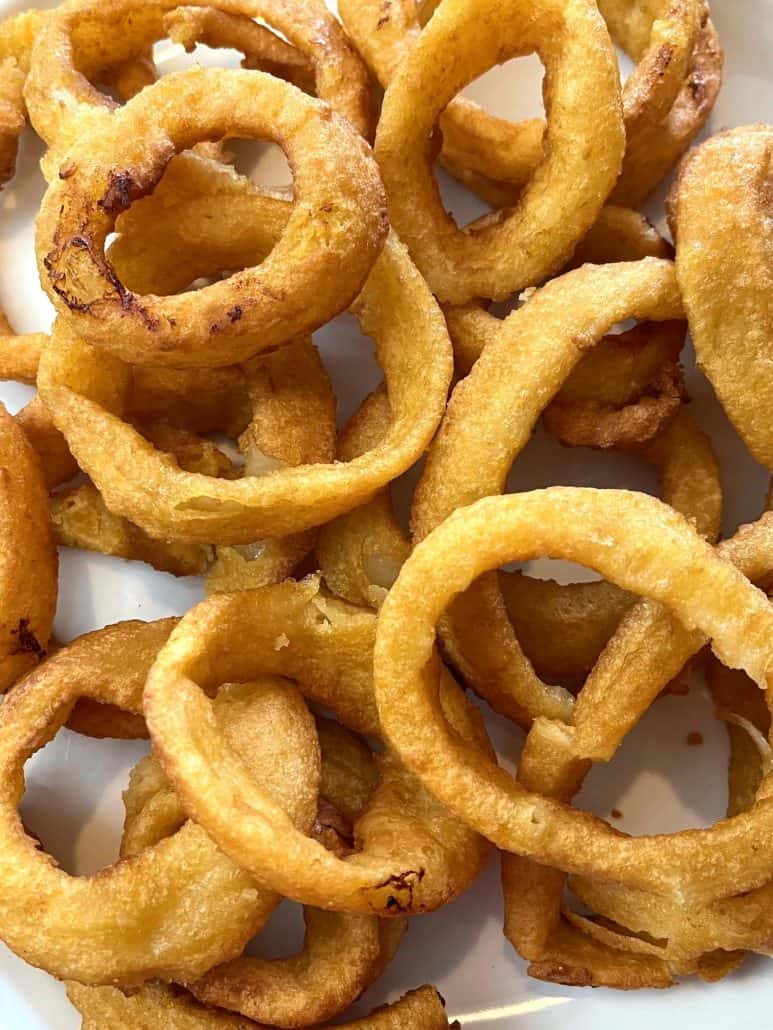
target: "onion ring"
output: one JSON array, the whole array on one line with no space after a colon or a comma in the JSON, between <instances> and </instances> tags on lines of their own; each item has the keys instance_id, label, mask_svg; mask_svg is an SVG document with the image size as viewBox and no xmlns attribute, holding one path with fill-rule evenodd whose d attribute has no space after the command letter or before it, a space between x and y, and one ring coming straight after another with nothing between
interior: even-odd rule
<instances>
[{"instance_id":1,"label":"onion ring","mask_svg":"<svg viewBox=\"0 0 773 1030\"><path fill-rule=\"evenodd\" d=\"M415 462L430 440L442 415L452 368L451 348L442 315L398 240L391 236L354 307L363 329L376 337L378 359L384 369L394 417L387 435L379 446L347 463L303 465L236 481L216 480L182 472L117 416L122 406L117 385L128 376L124 365L68 336L57 322L38 375L41 395L79 463L96 484L110 510L123 515L153 535L189 542L250 543L269 535L283 536L310 528L360 504ZM91 390L99 382L106 398L97 397Z\"/></svg>"},{"instance_id":2,"label":"onion ring","mask_svg":"<svg viewBox=\"0 0 773 1030\"><path fill-rule=\"evenodd\" d=\"M320 325L346 307L360 289L383 244L388 229L378 171L361 138L327 107L266 73L219 69L190 69L158 81L112 115L99 131L84 137L68 151L67 165L45 195L36 227L41 282L61 316L88 340L134 363L201 367L231 364ZM200 140L229 134L273 138L285 148L295 174L295 202L284 233L262 265L183 297L137 296L121 282L103 252L106 238L132 201L151 192L172 157ZM300 304L299 297L314 297L314 304ZM347 269L346 280L332 272Z\"/></svg>"},{"instance_id":3,"label":"onion ring","mask_svg":"<svg viewBox=\"0 0 773 1030\"><path fill-rule=\"evenodd\" d=\"M327 705L352 729L377 730L369 668L376 617L321 595L316 580L212 597L189 613L151 671L144 694L145 715L156 754L186 808L248 870L287 897L322 908L388 916L432 910L468 886L486 858L479 839L438 805L390 755L383 756L382 781L355 830L362 849L344 862L328 853L321 845L294 830L268 794L249 786L244 771L213 723L209 702L198 684L208 679L243 679L248 667L298 678L307 697ZM449 677L444 680L444 699L449 716L473 749L489 752L481 722ZM244 816L235 822L223 817L237 799ZM190 736L191 721L208 732ZM228 642L234 634L243 644L237 649ZM359 638L359 651L352 650L353 637ZM191 780L192 761L199 770Z\"/></svg>"},{"instance_id":4,"label":"onion ring","mask_svg":"<svg viewBox=\"0 0 773 1030\"><path fill-rule=\"evenodd\" d=\"M773 874L770 855L761 845L773 814L769 802L761 801L753 811L719 823L712 828L665 836L627 838L596 817L524 790L494 765L486 762L448 731L437 698L437 669L429 661L436 622L451 599L481 573L508 560L550 553L594 567L622 588L638 590L670 608L683 624L692 649L699 649L709 634L714 651L726 665L742 668L764 687L773 668L770 641L773 612L766 597L694 532L681 516L651 497L623 491L555 488L502 498L487 498L455 513L412 553L381 609L374 661L375 689L384 735L410 769L453 811L498 846L572 873L597 877L681 899L699 899L751 889ZM736 543L734 558L771 559L770 514ZM572 739L577 733L555 721L554 732ZM449 551L456 557L452 564L437 559ZM583 757L574 739L571 753ZM658 671L665 664L658 653Z\"/></svg>"},{"instance_id":5,"label":"onion ring","mask_svg":"<svg viewBox=\"0 0 773 1030\"><path fill-rule=\"evenodd\" d=\"M0 690L5 690L43 658L50 635L56 607L58 561L48 514L48 499L41 466L30 445L14 419L0 406L0 537L2 544L0 555Z\"/></svg>"},{"instance_id":6,"label":"onion ring","mask_svg":"<svg viewBox=\"0 0 773 1030\"><path fill-rule=\"evenodd\" d=\"M9 946L28 961L63 977L94 983L138 983L155 976L190 978L201 974L217 962L238 954L275 906L274 896L258 889L251 877L220 853L200 828L188 822L177 834L132 859L120 862L90 877L71 877L58 868L21 827L17 804L23 791L22 764L29 755L53 736L80 695L140 713L144 669L132 664L133 640L138 637L142 653L152 653L167 638L175 620L126 624L83 637L52 657L14 690L0 710L0 764L4 769L0 806L3 875L8 888L2 899L2 937ZM258 773L284 799L286 782L309 785L310 799L293 802L300 826L311 826L316 799L315 762L319 761L313 727L301 699L283 686L280 701L272 706L273 717L283 719L282 760L278 765L267 748ZM255 731L261 727L274 738L278 727L266 725L265 713L253 727L250 748L240 753L253 769L262 751L255 747ZM135 927L117 943L114 926ZM85 935L90 947L81 946Z\"/></svg>"},{"instance_id":7,"label":"onion ring","mask_svg":"<svg viewBox=\"0 0 773 1030\"><path fill-rule=\"evenodd\" d=\"M390 219L434 292L441 300L459 304L478 296L499 299L542 280L559 269L596 218L617 177L624 147L618 76L611 42L595 5L546 2L535 12L534 7L512 0L495 20L480 19L476 10L456 0L445 0L399 65L386 90L374 148L389 196ZM548 117L544 160L515 208L496 222L464 234L443 209L431 166L431 138L437 117L461 88L494 63L536 50L547 67L550 89L547 98ZM590 176L583 154L594 152L594 170ZM576 184L570 202L561 181ZM423 97L422 109L416 111L415 96ZM589 47L595 60L587 61Z\"/></svg>"},{"instance_id":8,"label":"onion ring","mask_svg":"<svg viewBox=\"0 0 773 1030\"><path fill-rule=\"evenodd\" d=\"M697 149L684 161L670 199L670 220L677 242L676 268L699 364L713 385L724 408L755 458L767 468L773 469L773 438L766 413L766 398L773 393L773 380L769 369L768 348L773 325L773 237L770 226L773 192L773 128L753 126L717 135ZM756 403L751 406L739 383L754 382ZM713 214L706 218L707 204Z\"/></svg>"}]
</instances>

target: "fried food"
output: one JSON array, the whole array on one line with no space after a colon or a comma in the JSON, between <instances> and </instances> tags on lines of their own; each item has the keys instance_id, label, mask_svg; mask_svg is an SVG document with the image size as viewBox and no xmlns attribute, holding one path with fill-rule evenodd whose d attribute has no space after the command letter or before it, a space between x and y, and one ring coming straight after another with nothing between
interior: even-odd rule
<instances>
[{"instance_id":1,"label":"fried food","mask_svg":"<svg viewBox=\"0 0 773 1030\"><path fill-rule=\"evenodd\" d=\"M211 704L203 691L209 683L246 678L248 668L288 676L298 682L306 697L331 709L351 729L378 733L371 678L371 659L376 620L373 615L323 595L316 579L211 598L191 611L152 669L144 693L144 710L156 754L188 812L261 883L305 904L355 913L394 916L432 910L464 890L481 868L488 852L478 837L449 814L389 752L381 760L381 781L355 828L359 851L343 861L294 828L268 793L251 784L213 721ZM481 720L449 676L443 683L444 706L458 734L476 752L491 753ZM219 640L217 665L211 662L211 643ZM202 729L193 740L190 734L191 719ZM243 641L238 649L226 644L227 638Z\"/></svg>"},{"instance_id":2,"label":"fried food","mask_svg":"<svg viewBox=\"0 0 773 1030\"><path fill-rule=\"evenodd\" d=\"M0 690L6 690L45 657L57 602L58 561L48 514L48 501L42 468L32 448L16 422L0 404L0 537L2 541L0 552Z\"/></svg>"},{"instance_id":3,"label":"fried food","mask_svg":"<svg viewBox=\"0 0 773 1030\"><path fill-rule=\"evenodd\" d=\"M121 419L130 375L128 367L104 352L90 347L68 332L61 321L56 324L39 372L40 393L78 462L99 489L109 509L130 519L151 535L188 542L249 544L268 536L281 536L306 530L362 503L412 464L427 446L442 416L452 371L451 347L442 315L402 245L391 235L353 308L363 330L375 337L377 358L384 371L393 415L389 431L379 445L347 463L314 463L228 481L185 472L147 442L136 429Z\"/></svg>"},{"instance_id":4,"label":"fried food","mask_svg":"<svg viewBox=\"0 0 773 1030\"><path fill-rule=\"evenodd\" d=\"M260 351L319 326L348 306L358 293L379 254L388 228L379 173L364 143L345 120L331 114L329 108L265 73L223 69L191 69L162 78L112 115L99 130L85 135L68 151L67 162L45 196L36 227L40 279L61 318L86 341L133 363L188 367L223 366L247 359ZM134 200L151 193L173 155L202 140L229 135L274 139L284 148L294 171L295 203L283 233L265 262L193 293L170 297L134 294L122 283L104 255L104 244L118 217Z\"/></svg>"},{"instance_id":5,"label":"fried food","mask_svg":"<svg viewBox=\"0 0 773 1030\"><path fill-rule=\"evenodd\" d=\"M757 460L767 468L773 468L773 439L767 413L767 399L773 392L769 354L773 320L773 235L769 226L773 201L773 127L757 125L718 134L686 157L670 197L670 222L677 241L676 271L698 359L734 425ZM750 403L748 386L754 384L754 403Z\"/></svg>"},{"instance_id":6,"label":"fried food","mask_svg":"<svg viewBox=\"0 0 773 1030\"><path fill-rule=\"evenodd\" d=\"M481 19L477 7L461 0L444 0L397 68L386 89L374 147L389 198L390 219L434 293L443 301L460 304L479 296L499 299L539 282L560 269L595 220L618 175L624 147L618 75L612 44L594 4L545 2L537 8L514 0L501 8L496 19ZM460 89L497 62L536 51L545 65L551 89L546 93L547 125L543 159L515 207L492 222L463 233L443 207L433 173L433 131L439 115ZM562 186L567 180L574 184L570 196ZM584 154L594 152L592 168Z\"/></svg>"},{"instance_id":7,"label":"fried food","mask_svg":"<svg viewBox=\"0 0 773 1030\"><path fill-rule=\"evenodd\" d=\"M0 711L0 762L4 770L0 815L1 861L6 888L2 902L2 939L27 961L62 977L86 983L138 984L155 977L189 979L238 954L279 902L275 894L258 889L252 877L223 855L200 827L187 821L173 836L90 877L67 875L21 828L17 807L23 790L22 766L31 753L52 738L80 696L140 714L147 661L170 634L174 619L157 623L127 623L85 636L57 653L16 688ZM262 682L221 690L213 715L251 775L256 776L300 829L311 829L315 815L320 756L313 722L300 696L288 684L268 685Z\"/></svg>"}]
</instances>

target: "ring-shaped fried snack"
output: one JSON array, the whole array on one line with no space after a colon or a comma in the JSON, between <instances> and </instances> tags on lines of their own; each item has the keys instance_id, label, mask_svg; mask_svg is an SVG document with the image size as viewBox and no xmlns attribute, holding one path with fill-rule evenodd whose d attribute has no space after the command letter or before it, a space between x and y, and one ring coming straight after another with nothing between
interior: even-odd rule
<instances>
[{"instance_id":1,"label":"ring-shaped fried snack","mask_svg":"<svg viewBox=\"0 0 773 1030\"><path fill-rule=\"evenodd\" d=\"M31 120L37 132L54 151L54 162L60 162L66 150L92 126L104 126L117 104L96 89L91 80L105 65L105 40L109 38L109 63L124 61L146 53L153 44L167 35L166 18L182 5L176 0L67 0L48 18L37 38L25 92ZM368 135L372 117L370 93L366 70L334 16L316 0L214 0L206 6L221 13L261 19L272 29L282 34L313 68L317 95L328 103L364 135Z\"/></svg>"},{"instance_id":2,"label":"ring-shaped fried snack","mask_svg":"<svg viewBox=\"0 0 773 1030\"><path fill-rule=\"evenodd\" d=\"M117 988L103 987L97 988L71 983L66 987L69 999L83 1017L82 1030L110 1030L116 1026L133 1027L165 1027L169 1030L266 1030L250 1020L200 1005L191 996L166 985L152 984L127 996ZM398 1001L375 1011L369 1016L339 1025L342 1030L448 1030L449 1025L441 997L434 988L426 986L406 995Z\"/></svg>"},{"instance_id":3,"label":"ring-shaped fried snack","mask_svg":"<svg viewBox=\"0 0 773 1030\"><path fill-rule=\"evenodd\" d=\"M671 226L677 243L676 272L696 352L697 361L716 390L717 396L755 458L768 469L773 469L773 439L767 405L773 394L770 354L773 331L773 232L770 227L773 208L773 126L755 125L718 134L693 151L683 162L669 201ZM742 384L754 383L754 403L750 403L748 391Z\"/></svg>"},{"instance_id":4,"label":"ring-shaped fried snack","mask_svg":"<svg viewBox=\"0 0 773 1030\"><path fill-rule=\"evenodd\" d=\"M451 347L443 316L400 242L391 235L353 308L363 330L375 338L377 358L384 371L393 416L388 433L378 446L346 463L320 463L276 470L260 477L226 480L183 472L171 458L162 454L121 418L128 369L117 360L82 343L57 324L40 368L39 388L58 428L63 432L79 464L99 488L110 510L123 515L153 535L188 542L248 544L267 536L282 536L316 526L370 498L375 492L411 466L427 446L441 418L452 373Z\"/></svg>"},{"instance_id":5,"label":"ring-shaped fried snack","mask_svg":"<svg viewBox=\"0 0 773 1030\"><path fill-rule=\"evenodd\" d=\"M193 978L239 952L276 907L276 896L259 888L252 877L220 852L201 828L188 821L177 833L140 854L85 877L68 876L23 830L17 806L24 789L23 764L29 756L53 737L80 696L140 714L145 667L132 663L135 638L145 656L167 640L175 619L155 623L128 623L86 635L57 653L14 690L0 711L0 765L3 770L0 810L3 879L7 887L0 903L3 941L27 961L62 977L93 983L140 983L152 977ZM253 715L249 747L238 747L241 758L277 800L287 804L299 827L311 828L316 807L319 755L314 725L300 696L285 685L278 697L260 690L254 700L269 703ZM262 734L269 734L270 747L256 747ZM115 932L117 924L125 928L119 944Z\"/></svg>"},{"instance_id":6,"label":"ring-shaped fried snack","mask_svg":"<svg viewBox=\"0 0 773 1030\"><path fill-rule=\"evenodd\" d=\"M62 318L88 342L107 349L131 363L206 367L232 364L319 326L345 308L358 293L380 251L388 229L378 170L362 138L325 104L264 73L235 69L193 69L164 77L120 109L95 133L83 136L68 152L66 166L46 193L36 227L40 279ZM122 283L103 251L118 216L135 200L151 192L174 155L202 141L229 135L274 139L285 149L295 176L295 201L284 231L264 263L192 293L173 297L135 294Z\"/></svg>"},{"instance_id":7,"label":"ring-shaped fried snack","mask_svg":"<svg viewBox=\"0 0 773 1030\"><path fill-rule=\"evenodd\" d=\"M598 5L614 41L636 61L636 67L623 85L622 100L626 137L626 150L621 174L613 193L614 202L639 207L705 122L717 96L723 57L704 0L675 0L657 4L616 0L604 0ZM442 140L441 161L453 175L497 209L516 203L522 190L543 158L544 121L537 118L515 123L491 115L461 95L452 100L439 119ZM413 0L395 0L386 7L377 0L342 0L339 7L343 21L367 64L384 89L390 84L400 63L416 41L431 12Z\"/></svg>"},{"instance_id":8,"label":"ring-shaped fried snack","mask_svg":"<svg viewBox=\"0 0 773 1030\"><path fill-rule=\"evenodd\" d=\"M511 464L528 441L538 418L588 350L615 324L631 317L657 322L678 318L683 314L672 263L649 257L638 262L583 267L567 273L531 295L528 301L499 324L496 338L486 346L469 375L456 386L439 431L432 444L413 502L411 521L414 538L420 540L454 510L488 494L502 493ZM569 720L573 701L566 690L542 683L526 660L509 622L495 576L486 576L455 603L440 627L444 644L454 663L497 710L527 724L538 714ZM508 386L518 382L517 393Z\"/></svg>"},{"instance_id":9,"label":"ring-shaped fried snack","mask_svg":"<svg viewBox=\"0 0 773 1030\"><path fill-rule=\"evenodd\" d=\"M623 588L639 592L671 611L698 650L709 636L714 651L724 664L743 669L763 688L773 676L773 607L733 564L719 556L680 515L653 498L626 491L554 488L523 494L484 499L454 513L413 551L381 608L374 661L375 687L384 736L405 762L448 807L499 847L567 871L683 899L714 898L759 886L772 876L773 862L764 844L773 821L773 805L762 799L754 809L706 829L632 839L616 831L603 820L527 790L463 743L445 722L438 699L438 669L431 660L435 626L449 602L483 572L514 559L528 559L548 554L586 564ZM755 562L771 559L771 516L767 515L742 538L741 554L752 549ZM574 728L553 720L548 727L578 761L583 755L573 740Z\"/></svg>"},{"instance_id":10,"label":"ring-shaped fried snack","mask_svg":"<svg viewBox=\"0 0 773 1030\"><path fill-rule=\"evenodd\" d=\"M246 772L213 721L211 705L202 688L208 683L244 679L249 668L295 678L309 699L328 705L348 727L378 732L372 691L371 662L376 616L323 595L315 579L210 598L188 613L155 663L145 686L144 709L155 752L187 811L214 836L225 853L233 856L261 882L302 903L341 911L392 916L433 910L467 887L486 859L481 839L453 817L388 753L382 757L382 779L354 830L359 850L343 861L295 829L268 793L249 784ZM460 737L474 750L491 754L480 718L449 676L444 677L443 704Z\"/></svg>"},{"instance_id":11,"label":"ring-shaped fried snack","mask_svg":"<svg viewBox=\"0 0 773 1030\"><path fill-rule=\"evenodd\" d=\"M43 658L50 635L56 608L58 588L58 559L48 512L48 497L41 464L16 420L0 405L0 691L5 690Z\"/></svg>"},{"instance_id":12,"label":"ring-shaped fried snack","mask_svg":"<svg viewBox=\"0 0 773 1030\"><path fill-rule=\"evenodd\" d=\"M618 73L611 41L595 4L546 0L538 5L509 0L495 18L483 19L476 8L461 0L444 0L398 67L386 90L374 147L389 198L390 220L435 294L443 301L460 304L479 296L501 300L523 288L537 284L560 269L595 220L618 175L624 148ZM493 221L463 233L444 209L432 170L434 126L439 116L459 90L498 61L536 51L547 68L545 156L516 205ZM565 189L567 180L574 184L570 194ZM593 152L592 170L585 156ZM423 97L418 109L415 97Z\"/></svg>"}]
</instances>

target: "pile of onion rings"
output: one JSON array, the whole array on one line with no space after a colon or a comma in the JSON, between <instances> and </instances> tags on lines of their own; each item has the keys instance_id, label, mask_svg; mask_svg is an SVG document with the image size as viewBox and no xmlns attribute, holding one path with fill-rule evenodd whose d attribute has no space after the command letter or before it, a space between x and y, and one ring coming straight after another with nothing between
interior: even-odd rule
<instances>
[{"instance_id":1,"label":"pile of onion rings","mask_svg":"<svg viewBox=\"0 0 773 1030\"><path fill-rule=\"evenodd\" d=\"M639 211L706 123L721 83L722 53L706 0L431 0L341 0L342 25L319 0L70 0L0 21L0 183L10 190L26 125L43 140L46 189L35 226L39 282L56 310L51 332L19 334L0 311L0 375L39 388L15 416L0 407L0 691L0 938L19 956L62 981L87 1030L127 1027L448 1028L444 1001L428 986L353 1022L347 1011L383 975L416 915L435 911L472 887L495 847L501 852L505 934L536 978L578 986L665 987L692 973L709 982L730 974L749 952L768 953L773 929L772 849L773 513L721 540L724 492L712 441L690 409L681 356L689 329L699 364L753 457L773 472L770 388L773 128L759 124L717 134L685 157L666 204L673 245ZM706 829L633 838L573 803L593 763L608 762L653 702L703 675L731 743L727 818ZM90 876L66 873L20 818L25 763L63 728L94 738L148 739L153 750L130 771L119 860ZM113 624L61 644L53 634L58 591L57 545L100 553L177 576L201 577L207 598L177 618ZM507 495L507 479L540 422L563 447L620 453L654 467L662 500L630 490L555 486ZM535 53L545 66L545 118L516 123L489 115L460 92L493 65ZM364 400L336 392L315 332L348 313L372 339L383 382ZM277 143L289 162L293 187L269 190L237 171L230 143L245 139ZM305 939L294 955L256 958L247 947L283 900L303 906ZM241 54L241 68L197 66L163 75L153 50L161 40ZM443 207L435 161L493 209L463 229ZM548 556L583 563L604 579L563 585L502 566ZM521 726L526 738L513 775L500 765L486 729L487 709ZM408 508L401 478L424 458ZM621 87L615 44L636 63ZM338 430L338 402L355 414Z\"/></svg>"}]
</instances>

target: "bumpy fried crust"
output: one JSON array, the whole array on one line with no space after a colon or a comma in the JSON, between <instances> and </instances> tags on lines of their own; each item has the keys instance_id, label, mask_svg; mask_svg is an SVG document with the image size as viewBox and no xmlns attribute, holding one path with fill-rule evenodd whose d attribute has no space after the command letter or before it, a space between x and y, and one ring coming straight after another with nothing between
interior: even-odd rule
<instances>
[{"instance_id":1,"label":"bumpy fried crust","mask_svg":"<svg viewBox=\"0 0 773 1030\"><path fill-rule=\"evenodd\" d=\"M50 635L56 607L58 562L48 514L48 502L42 467L28 441L14 419L0 406L0 573L0 690L5 690L43 658Z\"/></svg>"},{"instance_id":2,"label":"bumpy fried crust","mask_svg":"<svg viewBox=\"0 0 773 1030\"><path fill-rule=\"evenodd\" d=\"M303 903L345 911L392 916L434 909L467 887L487 857L478 837L452 818L389 753L381 761L382 779L355 831L360 850L342 862L314 841L296 832L266 792L255 789L214 726L209 701L201 689L208 681L243 679L248 667L295 677L309 698L327 705L352 729L375 730L370 661L376 620L373 614L325 597L315 579L235 594L215 596L191 611L155 665L146 685L143 705L156 752L188 811L216 837L220 846L253 872L256 879ZM448 676L443 685L444 706L461 737L475 750L490 753L480 718ZM190 737L191 720L207 732ZM238 803L240 819L227 814ZM227 642L238 638L239 648Z\"/></svg>"},{"instance_id":3,"label":"bumpy fried crust","mask_svg":"<svg viewBox=\"0 0 773 1030\"><path fill-rule=\"evenodd\" d=\"M723 406L757 461L773 469L773 434L770 427L768 402L773 396L773 377L770 370L770 342L773 331L773 234L769 228L773 207L773 127L757 125L719 134L697 148L683 164L670 198L670 220L677 243L676 269L699 364L710 379ZM754 383L755 402L750 404L746 384Z\"/></svg>"},{"instance_id":4,"label":"bumpy fried crust","mask_svg":"<svg viewBox=\"0 0 773 1030\"><path fill-rule=\"evenodd\" d=\"M596 218L619 173L624 146L618 75L612 46L595 4L548 2L535 11L533 5L512 0L491 19L481 19L476 10L458 0L445 0L399 65L386 90L374 148L389 196L390 218L434 292L441 300L462 304L477 296L499 299L543 280L560 269ZM463 233L443 207L432 171L432 135L438 116L460 89L498 61L537 51L547 70L546 106L548 114L544 158L516 206L492 222ZM592 150L594 157L592 174L584 155ZM575 184L570 195L565 190L566 180ZM423 97L418 110L415 97Z\"/></svg>"},{"instance_id":5,"label":"bumpy fried crust","mask_svg":"<svg viewBox=\"0 0 773 1030\"><path fill-rule=\"evenodd\" d=\"M390 588L410 550L410 545L394 516L389 490L380 493L369 503L346 514L321 527L316 549L316 556L326 584L334 594L354 604L377 609ZM348 460L377 445L387 432L392 416L388 397L382 386L367 399L342 432L338 446L339 460Z\"/></svg>"},{"instance_id":6,"label":"bumpy fried crust","mask_svg":"<svg viewBox=\"0 0 773 1030\"><path fill-rule=\"evenodd\" d=\"M80 696L140 713L145 662L169 635L174 619L155 623L129 623L87 635L57 653L14 690L0 711L0 763L3 769L0 815L3 869L2 938L26 960L64 978L77 978L80 982L137 984L154 977L190 978L239 953L274 908L276 897L257 888L253 878L224 856L199 827L187 822L175 835L133 857L84 878L64 873L22 828L17 808L23 788L22 763L55 734ZM243 686L225 695L251 723L248 746L240 749L240 759L290 812L300 828L311 828L316 807L319 755L313 723L300 696L285 685L279 693ZM119 939L115 933L116 924L125 928Z\"/></svg>"},{"instance_id":7,"label":"bumpy fried crust","mask_svg":"<svg viewBox=\"0 0 773 1030\"><path fill-rule=\"evenodd\" d=\"M184 473L120 418L128 388L128 367L70 336L59 321L54 328L55 345L47 347L38 379L42 397L80 464L100 490L110 510L124 515L153 535L190 542L251 543L264 537L300 532L357 506L410 466L424 450L441 419L452 371L451 349L443 316L401 244L391 235L353 309L364 331L373 335L389 392L393 418L387 435L378 446L346 463L319 463L280 469L267 475L231 481Z\"/></svg>"},{"instance_id":8,"label":"bumpy fried crust","mask_svg":"<svg viewBox=\"0 0 773 1030\"><path fill-rule=\"evenodd\" d=\"M772 876L771 855L762 845L772 815L769 803L762 801L751 811L707 829L654 837L627 838L599 819L554 800L528 792L491 764L484 763L447 729L436 698L436 669L429 663L434 626L450 600L482 572L514 558L524 560L547 553L589 565L623 588L637 590L670 610L688 638L687 654L699 650L709 635L714 651L726 665L743 668L764 688L773 668L770 639L773 610L767 600L726 557L739 561L745 573L771 561L770 513L716 553L675 511L647 496L624 491L553 488L501 498L487 498L455 513L414 550L381 609L374 664L376 693L384 735L408 765L450 808L488 836L498 846L567 871L683 899L709 899L758 886ZM552 732L566 739L574 762L586 758L576 739L588 708L577 705L572 728L553 720ZM666 662L655 646L652 685L660 689ZM619 686L606 697L609 705L621 701ZM441 559L452 553L454 562Z\"/></svg>"},{"instance_id":9,"label":"bumpy fried crust","mask_svg":"<svg viewBox=\"0 0 773 1030\"><path fill-rule=\"evenodd\" d=\"M127 996L116 988L105 987L95 988L69 982L67 986L68 997L83 1017L82 1030L106 1030L119 1025L138 1030L155 1030L162 1026L171 1030L262 1030L259 1026L250 1020L200 1005L184 992L165 985L153 984ZM343 1030L441 1030L449 1026L441 998L432 987L424 987L406 995L399 1001L375 1011L370 1016L340 1025Z\"/></svg>"},{"instance_id":10,"label":"bumpy fried crust","mask_svg":"<svg viewBox=\"0 0 773 1030\"><path fill-rule=\"evenodd\" d=\"M109 63L114 64L146 53L153 43L167 35L166 16L180 6L177 0L153 0L141 3L134 0L68 0L47 20L33 50L27 96L32 125L54 151L49 166L52 172L65 151L91 126L104 125L117 105L93 87L94 78L105 65L105 40L110 39ZM335 18L316 0L277 3L272 0L214 0L207 7L228 14L258 18L283 35L313 66L317 94L366 135L371 123L371 103L366 71Z\"/></svg>"},{"instance_id":11,"label":"bumpy fried crust","mask_svg":"<svg viewBox=\"0 0 773 1030\"><path fill-rule=\"evenodd\" d=\"M203 367L229 365L320 325L348 306L361 288L386 237L385 201L376 166L365 143L345 120L280 80L261 72L195 68L159 79L90 133L84 134L68 153L67 164L44 197L36 229L40 278L60 315L90 342L137 364ZM173 156L203 139L229 135L274 139L284 148L294 171L295 202L284 232L265 262L193 293L174 297L135 294L124 285L104 255L104 244L118 217L136 199L150 194Z\"/></svg>"},{"instance_id":12,"label":"bumpy fried crust","mask_svg":"<svg viewBox=\"0 0 773 1030\"><path fill-rule=\"evenodd\" d=\"M721 78L722 53L704 0L672 0L668 3L633 3L628 0L604 0L598 5L615 42L638 64L623 86L622 100L626 137L626 150L622 171L613 194L614 202L638 208L674 163L705 122L717 96ZM538 119L515 123L491 116L466 98L456 96L438 121L442 134L441 161L452 174L497 209L514 205L544 156L543 143L544 123ZM386 7L375 0L343 0L339 12L368 66L385 89L393 78L401 58L413 47L429 11L412 0L396 0Z\"/></svg>"},{"instance_id":13,"label":"bumpy fried crust","mask_svg":"<svg viewBox=\"0 0 773 1030\"><path fill-rule=\"evenodd\" d=\"M72 479L78 472L77 464L71 454L63 436L56 428L50 415L38 396L36 397L15 415L16 422L23 431L41 463L47 487L52 489Z\"/></svg>"}]
</instances>

